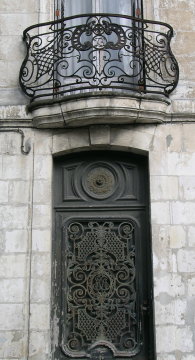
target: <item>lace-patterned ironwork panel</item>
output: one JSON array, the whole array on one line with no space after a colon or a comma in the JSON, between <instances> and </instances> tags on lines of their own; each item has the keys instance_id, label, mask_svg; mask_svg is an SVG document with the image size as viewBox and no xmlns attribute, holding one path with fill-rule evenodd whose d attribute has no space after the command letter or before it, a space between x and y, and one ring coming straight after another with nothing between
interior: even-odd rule
<instances>
[{"instance_id":1,"label":"lace-patterned ironwork panel","mask_svg":"<svg viewBox=\"0 0 195 360\"><path fill-rule=\"evenodd\" d=\"M135 252L135 245L134 226L132 222L124 220L104 221L83 221L69 223L66 230L66 247L65 251L66 255L65 264L66 268L64 281L65 289L62 313L66 312L64 317L62 314L62 335L62 350L67 357L93 359L100 359L127 358L132 356L139 352L140 346L139 321L139 315L136 291L137 286L135 266L136 265Z\"/></svg>"},{"instance_id":2,"label":"lace-patterned ironwork panel","mask_svg":"<svg viewBox=\"0 0 195 360\"><path fill-rule=\"evenodd\" d=\"M155 93L168 95L177 85L179 73L177 62L170 48L170 44L173 33L172 27L168 24L121 15L91 14L64 18L58 21L33 26L24 30L24 37L27 47L27 54L20 72L20 83L24 92L34 100L38 98L47 98L51 97L58 98L67 94L89 91L109 90L116 89L126 91L132 91L148 93Z\"/></svg>"}]
</instances>

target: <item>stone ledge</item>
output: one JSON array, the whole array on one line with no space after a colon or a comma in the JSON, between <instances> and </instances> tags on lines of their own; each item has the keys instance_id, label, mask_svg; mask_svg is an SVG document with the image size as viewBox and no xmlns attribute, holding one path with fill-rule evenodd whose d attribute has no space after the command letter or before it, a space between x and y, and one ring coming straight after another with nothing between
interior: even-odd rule
<instances>
[{"instance_id":1,"label":"stone ledge","mask_svg":"<svg viewBox=\"0 0 195 360\"><path fill-rule=\"evenodd\" d=\"M101 94L93 93L83 94L79 96L71 96L55 101L42 102L40 101L29 106L29 110L31 113L34 126L38 128L53 128L76 127L103 124L124 124L147 123L161 123L166 121L167 112L167 108L170 102L167 98L160 96L143 95L137 94L127 95L122 93L114 94L102 92Z\"/></svg>"}]
</instances>

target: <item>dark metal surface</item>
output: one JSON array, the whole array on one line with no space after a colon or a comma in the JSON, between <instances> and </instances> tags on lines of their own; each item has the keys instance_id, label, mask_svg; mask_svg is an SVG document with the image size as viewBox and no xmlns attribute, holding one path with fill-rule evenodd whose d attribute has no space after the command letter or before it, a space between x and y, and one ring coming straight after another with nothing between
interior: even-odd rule
<instances>
[{"instance_id":1,"label":"dark metal surface","mask_svg":"<svg viewBox=\"0 0 195 360\"><path fill-rule=\"evenodd\" d=\"M147 168L146 159L135 155L99 152L76 155L68 159L55 159L54 166L54 216L55 220L53 246L53 313L52 317L53 329L53 360L73 359L94 360L154 360L152 295L150 258L151 254L149 232L148 226L149 222L147 210L148 199Z\"/></svg>"},{"instance_id":2,"label":"dark metal surface","mask_svg":"<svg viewBox=\"0 0 195 360\"><path fill-rule=\"evenodd\" d=\"M60 20L32 26L24 30L24 38L27 48L27 54L21 68L20 75L20 83L23 90L33 100L44 98L60 98L65 95L88 91L116 89L124 92L133 91L137 92L163 94L167 96L177 85L179 73L177 62L170 48L170 42L174 32L170 25L163 23L135 18L129 16L105 14L88 14L64 18Z\"/></svg>"},{"instance_id":3,"label":"dark metal surface","mask_svg":"<svg viewBox=\"0 0 195 360\"><path fill-rule=\"evenodd\" d=\"M111 354L112 358L125 357L129 357L140 352L141 343L140 339L139 316L139 306L137 302L135 265L136 261L135 256L135 246L134 225L131 221L123 220L112 220L94 221L80 220L70 221L65 227L65 248L66 258L63 264L66 264L65 275L63 282L65 286L65 296L66 300L63 307L65 309L64 323L66 328L64 332L66 335L61 346L64 353L68 357L88 358L93 360L95 348L98 356L97 347L100 347L104 354Z\"/></svg>"}]
</instances>

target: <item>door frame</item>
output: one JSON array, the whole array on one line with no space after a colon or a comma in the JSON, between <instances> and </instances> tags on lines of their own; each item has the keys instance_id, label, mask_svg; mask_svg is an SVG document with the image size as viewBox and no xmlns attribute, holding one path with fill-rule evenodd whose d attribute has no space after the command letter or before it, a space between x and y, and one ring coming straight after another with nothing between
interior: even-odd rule
<instances>
[{"instance_id":1,"label":"door frame","mask_svg":"<svg viewBox=\"0 0 195 360\"><path fill-rule=\"evenodd\" d=\"M145 317L148 310L150 314L148 327L149 331L147 335L150 342L148 353L146 358L144 357L131 357L132 359L141 360L155 360L155 345L154 322L153 296L152 255L151 242L150 219L149 190L149 181L148 170L147 157L143 155L136 155L129 152L117 151L111 151L107 151L107 154L113 157L116 155L122 158L123 156L143 159L147 165L147 173L146 186L148 189L147 199L148 203L145 215L148 222L146 226L147 230L147 243L145 249L147 260L147 268L145 272L145 275L150 271L150 276L146 276L146 278L150 305L142 303L142 310ZM59 320L61 303L60 296L61 289L56 289L56 278L58 283L61 283L61 279L59 279L59 272L62 272L61 264L56 264L56 259L58 256L61 260L61 238L62 234L60 230L57 242L56 239L56 234L55 227L63 227L64 221L67 221L67 214L74 210L60 207L54 210L53 223L54 232L53 241L53 252L52 250L53 257L52 261L53 265L52 278L53 289L52 294L52 319L53 331L52 335L53 349L53 359L58 360L66 359L59 349L54 351L55 346L58 341L56 337L56 324ZM75 153L56 158L55 161L54 172L57 163L70 161L71 157L74 160L79 157L79 153ZM100 150L91 152L87 151L83 152L80 157L87 155L90 156L94 156L105 153ZM90 209L80 207L85 214L81 217L84 219L88 216L92 216ZM125 216L128 217L136 223L136 215L134 218L127 215ZM129 211L126 207L125 214ZM108 216L105 213L102 218ZM139 264L140 269L143 264ZM99 209L99 213L103 210ZM57 213L57 218L54 217Z\"/></svg>"}]
</instances>

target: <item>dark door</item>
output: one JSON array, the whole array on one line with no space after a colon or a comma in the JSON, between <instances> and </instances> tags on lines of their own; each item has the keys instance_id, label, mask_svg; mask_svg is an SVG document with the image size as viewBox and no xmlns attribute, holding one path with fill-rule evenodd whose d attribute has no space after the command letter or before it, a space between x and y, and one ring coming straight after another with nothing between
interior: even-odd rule
<instances>
[{"instance_id":1,"label":"dark door","mask_svg":"<svg viewBox=\"0 0 195 360\"><path fill-rule=\"evenodd\" d=\"M153 330L151 264L150 258L151 254L149 230L148 199L148 183L147 158L124 153L92 152L56 160L54 168L54 207L55 229L53 244L53 319L54 327L53 336L55 360L70 359L96 360L119 359L131 359L142 360L154 359L153 344Z\"/></svg>"}]
</instances>

